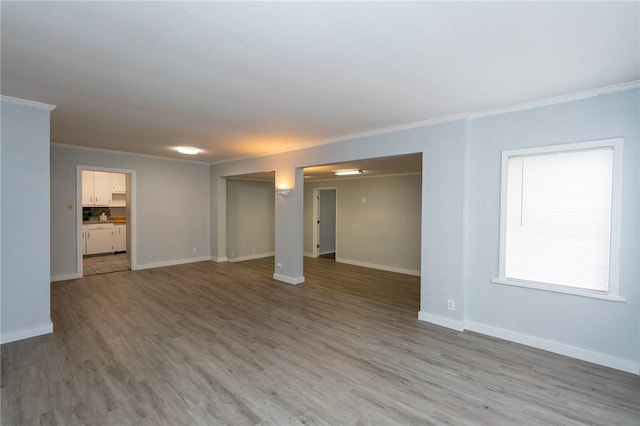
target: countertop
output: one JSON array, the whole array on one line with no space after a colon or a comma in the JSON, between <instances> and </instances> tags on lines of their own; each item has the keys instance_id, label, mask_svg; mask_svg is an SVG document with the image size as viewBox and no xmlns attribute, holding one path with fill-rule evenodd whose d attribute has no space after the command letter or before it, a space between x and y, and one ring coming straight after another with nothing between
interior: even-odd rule
<instances>
[{"instance_id":1,"label":"countertop","mask_svg":"<svg viewBox=\"0 0 640 426\"><path fill-rule=\"evenodd\" d=\"M126 222L109 219L109 220L104 221L96 220L91 220L83 221L82 224L85 225L102 224L106 224L110 223L115 224L126 224Z\"/></svg>"}]
</instances>

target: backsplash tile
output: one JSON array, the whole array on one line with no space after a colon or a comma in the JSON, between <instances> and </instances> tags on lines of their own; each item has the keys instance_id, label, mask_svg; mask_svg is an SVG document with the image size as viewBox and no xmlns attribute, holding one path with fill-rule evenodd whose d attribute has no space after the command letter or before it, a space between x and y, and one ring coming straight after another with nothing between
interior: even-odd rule
<instances>
[{"instance_id":1,"label":"backsplash tile","mask_svg":"<svg viewBox=\"0 0 640 426\"><path fill-rule=\"evenodd\" d=\"M90 220L98 220L101 213L106 213L107 217L110 218L111 214L110 208L106 207L83 207L83 221Z\"/></svg>"}]
</instances>

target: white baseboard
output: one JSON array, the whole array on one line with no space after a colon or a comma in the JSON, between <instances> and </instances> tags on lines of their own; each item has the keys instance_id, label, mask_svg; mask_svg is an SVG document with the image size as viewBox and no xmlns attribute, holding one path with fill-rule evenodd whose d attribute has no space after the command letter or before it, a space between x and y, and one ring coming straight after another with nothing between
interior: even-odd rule
<instances>
[{"instance_id":1,"label":"white baseboard","mask_svg":"<svg viewBox=\"0 0 640 426\"><path fill-rule=\"evenodd\" d=\"M77 279L82 278L82 275L81 275L77 273L74 273L70 274L63 274L52 276L51 275L50 281L53 282L63 281Z\"/></svg>"},{"instance_id":2,"label":"white baseboard","mask_svg":"<svg viewBox=\"0 0 640 426\"><path fill-rule=\"evenodd\" d=\"M300 277L291 277L275 273L273 275L273 279L294 285L300 284L305 282L305 278L304 276Z\"/></svg>"},{"instance_id":3,"label":"white baseboard","mask_svg":"<svg viewBox=\"0 0 640 426\"><path fill-rule=\"evenodd\" d=\"M418 319L422 321L430 323L448 328L458 331L462 332L464 329L464 321L455 320L437 315L427 313L423 311L419 311L418 315Z\"/></svg>"},{"instance_id":4,"label":"white baseboard","mask_svg":"<svg viewBox=\"0 0 640 426\"><path fill-rule=\"evenodd\" d=\"M199 257L189 258L183 259L173 260L157 262L144 264L138 264L136 270L150 269L154 268L170 266L199 262L204 261L208 261L211 259L210 256L203 256Z\"/></svg>"},{"instance_id":5,"label":"white baseboard","mask_svg":"<svg viewBox=\"0 0 640 426\"><path fill-rule=\"evenodd\" d=\"M218 263L227 262L228 260L227 256L223 256L219 257L212 256L211 255L210 260Z\"/></svg>"},{"instance_id":6,"label":"white baseboard","mask_svg":"<svg viewBox=\"0 0 640 426\"><path fill-rule=\"evenodd\" d=\"M272 257L275 256L275 252L271 252L269 253L255 254L246 256L242 256L231 258L228 259L228 262L238 262L257 259L268 257Z\"/></svg>"},{"instance_id":7,"label":"white baseboard","mask_svg":"<svg viewBox=\"0 0 640 426\"><path fill-rule=\"evenodd\" d=\"M303 255L304 257L308 257L315 258L315 255L312 253L308 252L304 252Z\"/></svg>"},{"instance_id":8,"label":"white baseboard","mask_svg":"<svg viewBox=\"0 0 640 426\"><path fill-rule=\"evenodd\" d=\"M471 321L465 321L464 325L467 330L476 332L533 347L547 351L616 369L631 373L636 375L640 374L640 366L637 361L629 360L557 342L508 330L487 325Z\"/></svg>"},{"instance_id":9,"label":"white baseboard","mask_svg":"<svg viewBox=\"0 0 640 426\"><path fill-rule=\"evenodd\" d=\"M421 275L420 271L383 265L342 258L336 258L336 262L348 264L375 269L415 276L419 276Z\"/></svg>"},{"instance_id":10,"label":"white baseboard","mask_svg":"<svg viewBox=\"0 0 640 426\"><path fill-rule=\"evenodd\" d=\"M25 339L42 335L49 334L53 332L53 325L51 321L46 323L38 326L14 331L6 332L2 332L1 341L2 344Z\"/></svg>"}]
</instances>

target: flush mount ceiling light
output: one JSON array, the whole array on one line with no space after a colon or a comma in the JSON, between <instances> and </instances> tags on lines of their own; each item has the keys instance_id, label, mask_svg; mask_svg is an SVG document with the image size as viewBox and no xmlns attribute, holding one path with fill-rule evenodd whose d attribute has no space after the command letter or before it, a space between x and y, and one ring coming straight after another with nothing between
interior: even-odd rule
<instances>
[{"instance_id":1,"label":"flush mount ceiling light","mask_svg":"<svg viewBox=\"0 0 640 426\"><path fill-rule=\"evenodd\" d=\"M360 170L353 169L349 170L342 170L334 172L335 175L337 176L341 176L358 175L363 174L363 170Z\"/></svg>"},{"instance_id":2,"label":"flush mount ceiling light","mask_svg":"<svg viewBox=\"0 0 640 426\"><path fill-rule=\"evenodd\" d=\"M181 147L183 146L175 148L177 151L183 154L191 155L195 155L202 151L201 150L197 148L191 147Z\"/></svg>"}]
</instances>

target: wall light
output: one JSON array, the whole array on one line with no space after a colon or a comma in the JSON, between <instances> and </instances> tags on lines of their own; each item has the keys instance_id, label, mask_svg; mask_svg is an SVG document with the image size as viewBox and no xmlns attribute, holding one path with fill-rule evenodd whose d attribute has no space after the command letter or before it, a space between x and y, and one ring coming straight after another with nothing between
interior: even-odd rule
<instances>
[{"instance_id":1,"label":"wall light","mask_svg":"<svg viewBox=\"0 0 640 426\"><path fill-rule=\"evenodd\" d=\"M193 147L180 146L182 147L177 147L176 150L180 153L190 155L195 155L202 151L201 150L197 148Z\"/></svg>"},{"instance_id":2,"label":"wall light","mask_svg":"<svg viewBox=\"0 0 640 426\"><path fill-rule=\"evenodd\" d=\"M280 196L284 197L288 197L291 191L291 189L277 189L276 191Z\"/></svg>"},{"instance_id":3,"label":"wall light","mask_svg":"<svg viewBox=\"0 0 640 426\"><path fill-rule=\"evenodd\" d=\"M341 176L358 175L363 174L363 170L360 170L353 169L349 170L342 170L334 172L335 175L337 176Z\"/></svg>"}]
</instances>

